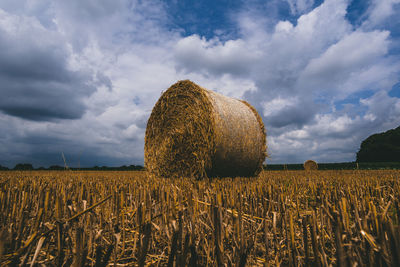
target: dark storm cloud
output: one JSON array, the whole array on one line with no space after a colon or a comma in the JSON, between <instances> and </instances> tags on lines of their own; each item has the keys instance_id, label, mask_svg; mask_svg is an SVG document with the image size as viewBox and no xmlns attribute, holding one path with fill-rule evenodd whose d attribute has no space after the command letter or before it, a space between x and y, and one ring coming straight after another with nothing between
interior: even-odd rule
<instances>
[{"instance_id":1,"label":"dark storm cloud","mask_svg":"<svg viewBox=\"0 0 400 267\"><path fill-rule=\"evenodd\" d=\"M69 151L65 148L62 152L61 150L55 151L46 151L40 150L40 153L37 152L29 154L25 157L31 159L31 164L36 168L40 166L47 167L54 165L64 166L63 154L66 161L67 166L73 168L82 167L105 166L118 166L134 164L130 159L122 159L107 155L103 154L99 154L100 150L93 150Z\"/></svg>"},{"instance_id":2,"label":"dark storm cloud","mask_svg":"<svg viewBox=\"0 0 400 267\"><path fill-rule=\"evenodd\" d=\"M99 154L100 150L91 150L71 151L67 149L67 145L65 143L63 149L51 150L43 149L43 146L37 146L35 151L27 152L26 150L20 153L14 153L12 158L5 158L1 161L0 165L12 168L18 163L31 163L35 168L42 167L48 167L53 165L64 166L64 161L62 155L65 157L67 166L75 168L80 167L107 166L118 166L134 164L143 164L143 159L139 159L135 161L129 158L117 158L103 153Z\"/></svg>"},{"instance_id":3,"label":"dark storm cloud","mask_svg":"<svg viewBox=\"0 0 400 267\"><path fill-rule=\"evenodd\" d=\"M314 116L314 110L308 107L304 106L303 107L299 106L292 106L279 111L275 114L272 114L267 117L264 117L264 120L270 127L279 128L290 125L298 126L296 127L300 128L307 124Z\"/></svg>"},{"instance_id":4,"label":"dark storm cloud","mask_svg":"<svg viewBox=\"0 0 400 267\"><path fill-rule=\"evenodd\" d=\"M10 124L10 130L13 134L9 134L4 138L0 138L0 165L12 168L18 163L31 163L36 168L41 166L46 167L53 165L65 166L62 156L63 153L68 167L74 167L113 166L129 165L132 164L143 164L143 157L128 157L124 155L113 154L109 152L115 149L115 144L110 144L98 142L89 142L88 138L83 137L79 138L72 138L72 134L66 130L62 133L51 127L58 127L52 124L54 126L45 128L41 127L37 128L33 126L38 122L30 121L26 123L24 128L25 132L15 129L21 127L17 124ZM125 144L124 147L131 147Z\"/></svg>"},{"instance_id":5,"label":"dark storm cloud","mask_svg":"<svg viewBox=\"0 0 400 267\"><path fill-rule=\"evenodd\" d=\"M81 82L77 81L60 82L35 79L25 81L16 77L5 77L0 75L0 92L2 96L0 100L0 110L6 114L26 119L39 121L57 119L76 119L81 117L85 111L86 107L82 101L81 97L93 91L93 87L88 86ZM27 69L21 69L22 73Z\"/></svg>"},{"instance_id":6,"label":"dark storm cloud","mask_svg":"<svg viewBox=\"0 0 400 267\"><path fill-rule=\"evenodd\" d=\"M24 19L1 12L8 20L0 24L0 95L0 112L26 119L39 121L57 119L76 119L81 117L85 111L85 106L82 99L94 92L95 88L90 85L92 78L88 73L70 70L68 64L70 54L64 41L61 36L41 26L35 19Z\"/></svg>"}]
</instances>

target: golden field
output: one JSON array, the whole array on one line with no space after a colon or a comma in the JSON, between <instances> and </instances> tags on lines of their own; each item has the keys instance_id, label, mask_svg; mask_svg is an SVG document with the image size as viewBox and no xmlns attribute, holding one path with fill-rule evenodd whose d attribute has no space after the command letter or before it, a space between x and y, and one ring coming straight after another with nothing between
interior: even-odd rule
<instances>
[{"instance_id":1,"label":"golden field","mask_svg":"<svg viewBox=\"0 0 400 267\"><path fill-rule=\"evenodd\" d=\"M77 266L234 266L400 266L400 232L399 228L400 212L400 171L381 170L377 171L355 171L263 171L258 178L229 178L197 181L192 179L161 179L149 177L146 172L56 171L10 171L0 172L0 265Z\"/></svg>"}]
</instances>

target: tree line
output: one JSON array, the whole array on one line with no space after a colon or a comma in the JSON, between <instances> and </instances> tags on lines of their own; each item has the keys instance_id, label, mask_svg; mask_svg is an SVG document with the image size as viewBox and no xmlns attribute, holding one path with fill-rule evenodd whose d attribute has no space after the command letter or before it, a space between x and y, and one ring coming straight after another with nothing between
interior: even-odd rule
<instances>
[{"instance_id":1,"label":"tree line","mask_svg":"<svg viewBox=\"0 0 400 267\"><path fill-rule=\"evenodd\" d=\"M390 169L400 169L400 162L344 162L340 163L318 163L318 170L354 170L358 169L363 170L367 170ZM303 164L264 164L264 170L303 170L304 168Z\"/></svg>"},{"instance_id":2,"label":"tree line","mask_svg":"<svg viewBox=\"0 0 400 267\"><path fill-rule=\"evenodd\" d=\"M28 163L18 163L12 168L11 169L5 166L0 165L0 170L53 170L67 170L65 169L72 170L94 170L105 171L109 170L122 171L128 171L133 170L135 171L140 170L144 170L144 167L140 165L125 165L117 167L102 166L86 167L77 168L73 167L66 167L58 165L52 165L47 168L43 167L34 168L32 164Z\"/></svg>"}]
</instances>

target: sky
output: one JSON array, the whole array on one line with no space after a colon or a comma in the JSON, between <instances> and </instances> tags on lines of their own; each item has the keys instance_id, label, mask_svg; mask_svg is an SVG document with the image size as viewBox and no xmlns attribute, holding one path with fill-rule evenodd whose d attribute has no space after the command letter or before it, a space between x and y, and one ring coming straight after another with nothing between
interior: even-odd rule
<instances>
[{"instance_id":1,"label":"sky","mask_svg":"<svg viewBox=\"0 0 400 267\"><path fill-rule=\"evenodd\" d=\"M301 163L308 159L324 162L338 162L353 161L363 139L374 133L400 126L400 0L184 0L1 0L0 8L0 165L11 167L18 163L30 163L37 167L63 164L63 153L69 166L117 166L143 163L145 128L152 108L162 93L178 80L189 79L202 86L228 96L246 100L258 110L267 129L268 163Z\"/></svg>"}]
</instances>

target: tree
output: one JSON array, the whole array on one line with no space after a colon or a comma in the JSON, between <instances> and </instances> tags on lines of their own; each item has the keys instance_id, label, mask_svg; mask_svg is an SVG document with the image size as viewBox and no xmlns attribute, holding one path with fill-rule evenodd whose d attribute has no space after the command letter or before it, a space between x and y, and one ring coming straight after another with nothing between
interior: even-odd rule
<instances>
[{"instance_id":1,"label":"tree","mask_svg":"<svg viewBox=\"0 0 400 267\"><path fill-rule=\"evenodd\" d=\"M361 144L360 149L357 154L357 162L400 162L400 126L395 129L390 130L383 133L374 134L365 139Z\"/></svg>"},{"instance_id":2,"label":"tree","mask_svg":"<svg viewBox=\"0 0 400 267\"><path fill-rule=\"evenodd\" d=\"M14 170L32 170L34 169L32 165L33 164L27 163L19 163L15 165Z\"/></svg>"},{"instance_id":3,"label":"tree","mask_svg":"<svg viewBox=\"0 0 400 267\"><path fill-rule=\"evenodd\" d=\"M52 170L64 170L64 167L62 167L58 165L52 165L47 169Z\"/></svg>"},{"instance_id":4,"label":"tree","mask_svg":"<svg viewBox=\"0 0 400 267\"><path fill-rule=\"evenodd\" d=\"M10 169L4 166L0 165L0 170L8 170Z\"/></svg>"}]
</instances>

